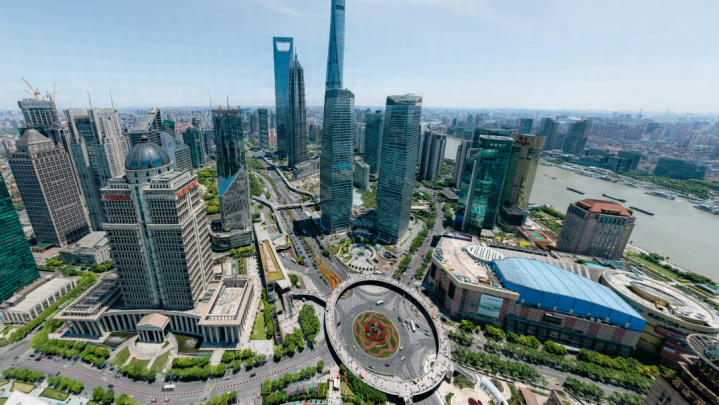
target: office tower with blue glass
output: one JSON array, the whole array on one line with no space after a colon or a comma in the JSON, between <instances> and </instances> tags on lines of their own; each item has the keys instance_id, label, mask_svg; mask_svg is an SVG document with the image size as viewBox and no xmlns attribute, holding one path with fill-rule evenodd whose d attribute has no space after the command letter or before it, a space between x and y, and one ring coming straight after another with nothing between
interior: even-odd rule
<instances>
[{"instance_id":1,"label":"office tower with blue glass","mask_svg":"<svg viewBox=\"0 0 719 405\"><path fill-rule=\"evenodd\" d=\"M535 179L545 140L545 136L541 135L531 135L516 133L512 135L514 141L508 166L500 203L506 206L511 206L516 205L526 211L528 208Z\"/></svg>"},{"instance_id":2,"label":"office tower with blue glass","mask_svg":"<svg viewBox=\"0 0 719 405\"><path fill-rule=\"evenodd\" d=\"M199 168L205 164L205 156L201 133L199 129L193 125L188 126L183 135L183 143L189 147L191 159L191 164L193 168Z\"/></svg>"},{"instance_id":3,"label":"office tower with blue glass","mask_svg":"<svg viewBox=\"0 0 719 405\"><path fill-rule=\"evenodd\" d=\"M150 111L133 126L128 133L130 143L130 147L132 147L139 143L142 136L148 136L149 141L161 146L161 142L159 132L165 130L160 109L158 108L151 108Z\"/></svg>"},{"instance_id":4,"label":"office tower with blue glass","mask_svg":"<svg viewBox=\"0 0 719 405\"><path fill-rule=\"evenodd\" d=\"M422 150L420 158L420 162L419 175L425 180L436 181L442 167L446 145L447 135L436 132L426 129L424 134Z\"/></svg>"},{"instance_id":5,"label":"office tower with blue glass","mask_svg":"<svg viewBox=\"0 0 719 405\"><path fill-rule=\"evenodd\" d=\"M354 99L354 94L346 89L330 89L325 92L324 119L322 138L322 150L320 156L320 193L321 223L326 234L334 234L350 228L350 216L352 207L353 175L353 159L355 122Z\"/></svg>"},{"instance_id":6,"label":"office tower with blue glass","mask_svg":"<svg viewBox=\"0 0 719 405\"><path fill-rule=\"evenodd\" d=\"M221 218L210 222L210 239L212 248L216 250L225 250L250 245L252 241L252 218L250 210L250 190L247 165L243 165L235 175L225 181L218 191Z\"/></svg>"},{"instance_id":7,"label":"office tower with blue glass","mask_svg":"<svg viewBox=\"0 0 719 405\"><path fill-rule=\"evenodd\" d=\"M540 120L540 127L536 135L541 135L545 136L544 150L549 150L554 149L557 132L559 126L557 121L551 118L547 117Z\"/></svg>"},{"instance_id":8,"label":"office tower with blue glass","mask_svg":"<svg viewBox=\"0 0 719 405\"><path fill-rule=\"evenodd\" d=\"M258 122L258 134L260 146L260 149L265 150L270 149L269 138L269 129L268 112L266 108L260 108L257 110Z\"/></svg>"},{"instance_id":9,"label":"office tower with blue glass","mask_svg":"<svg viewBox=\"0 0 719 405\"><path fill-rule=\"evenodd\" d=\"M69 109L64 111L70 130L70 149L78 178L85 198L91 226L94 231L102 231L101 224L106 221L100 193L100 189L106 186L111 178L124 175L124 160L128 153L128 147L117 112L113 109Z\"/></svg>"},{"instance_id":10,"label":"office tower with blue glass","mask_svg":"<svg viewBox=\"0 0 719 405\"><path fill-rule=\"evenodd\" d=\"M4 230L0 234L0 277L3 281L0 285L0 301L4 301L19 289L37 279L39 275L35 262L10 194L4 181L0 181L0 229Z\"/></svg>"},{"instance_id":11,"label":"office tower with blue glass","mask_svg":"<svg viewBox=\"0 0 719 405\"><path fill-rule=\"evenodd\" d=\"M529 118L524 118L520 119L518 124L517 131L520 134L531 134L531 131L533 123L533 119Z\"/></svg>"},{"instance_id":12,"label":"office tower with blue glass","mask_svg":"<svg viewBox=\"0 0 719 405\"><path fill-rule=\"evenodd\" d=\"M380 155L381 157L381 144L384 116L381 110L377 110L373 113L369 112L365 113L365 135L364 162L370 166L370 174L378 174Z\"/></svg>"},{"instance_id":13,"label":"office tower with blue glass","mask_svg":"<svg viewBox=\"0 0 719 405\"><path fill-rule=\"evenodd\" d=\"M289 77L287 93L287 104L286 108L287 120L287 145L288 167L293 168L297 165L307 160L307 130L304 78L303 71L296 54L289 70Z\"/></svg>"},{"instance_id":14,"label":"office tower with blue glass","mask_svg":"<svg viewBox=\"0 0 719 405\"><path fill-rule=\"evenodd\" d=\"M581 120L576 120L569 125L564 142L563 149L564 152L576 155L580 155L584 151L588 138L590 121L586 119L579 119Z\"/></svg>"},{"instance_id":15,"label":"office tower with blue glass","mask_svg":"<svg viewBox=\"0 0 719 405\"><path fill-rule=\"evenodd\" d=\"M245 165L245 157L243 123L242 110L229 108L225 109L219 108L212 111L213 124L215 133L217 170L218 181L217 186L221 187L225 180L231 177L240 170L241 166Z\"/></svg>"},{"instance_id":16,"label":"office tower with blue glass","mask_svg":"<svg viewBox=\"0 0 719 405\"><path fill-rule=\"evenodd\" d=\"M478 138L479 148L471 148L468 152L465 162L455 220L454 229L480 237L481 229L492 229L499 213L500 200L514 141L511 137L484 135Z\"/></svg>"},{"instance_id":17,"label":"office tower with blue glass","mask_svg":"<svg viewBox=\"0 0 719 405\"><path fill-rule=\"evenodd\" d=\"M375 219L375 228L380 238L388 243L397 243L407 230L410 218L412 197L415 183L415 174L417 165L420 130L420 121L422 97L412 94L387 97L381 148L377 194L377 207Z\"/></svg>"},{"instance_id":18,"label":"office tower with blue glass","mask_svg":"<svg viewBox=\"0 0 719 405\"><path fill-rule=\"evenodd\" d=\"M344 49L345 17L345 0L332 0L331 5L331 19L328 56L326 80L326 90L333 89L339 89L343 87L343 71Z\"/></svg>"},{"instance_id":19,"label":"office tower with blue glass","mask_svg":"<svg viewBox=\"0 0 719 405\"><path fill-rule=\"evenodd\" d=\"M293 45L293 38L289 37L273 37L274 63L275 87L276 111L276 128L278 157L281 159L285 158L287 153L287 116L286 112L289 71L290 65L293 59L294 52Z\"/></svg>"}]
</instances>

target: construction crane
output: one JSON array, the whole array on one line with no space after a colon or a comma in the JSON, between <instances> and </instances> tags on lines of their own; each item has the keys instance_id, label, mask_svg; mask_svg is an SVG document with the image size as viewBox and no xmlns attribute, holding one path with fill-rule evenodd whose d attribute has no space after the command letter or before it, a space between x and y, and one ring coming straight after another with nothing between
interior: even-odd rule
<instances>
[{"instance_id":1,"label":"construction crane","mask_svg":"<svg viewBox=\"0 0 719 405\"><path fill-rule=\"evenodd\" d=\"M55 91L55 82L53 85L53 91L52 95L48 90L46 93L49 100L54 104L55 104L54 96L62 91L66 89L67 88L65 88Z\"/></svg>"},{"instance_id":2,"label":"construction crane","mask_svg":"<svg viewBox=\"0 0 719 405\"><path fill-rule=\"evenodd\" d=\"M27 93L35 97L36 100L40 101L44 99L44 98L45 97L41 98L39 96L41 93L38 88L33 88L33 87L28 81L23 78L21 79L25 82L32 92L33 93L26 91L28 90L23 90Z\"/></svg>"}]
</instances>

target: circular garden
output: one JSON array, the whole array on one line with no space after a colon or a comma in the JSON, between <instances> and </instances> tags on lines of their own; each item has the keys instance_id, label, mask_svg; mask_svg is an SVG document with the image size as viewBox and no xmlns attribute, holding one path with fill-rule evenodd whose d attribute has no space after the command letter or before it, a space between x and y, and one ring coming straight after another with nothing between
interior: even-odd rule
<instances>
[{"instance_id":1,"label":"circular garden","mask_svg":"<svg viewBox=\"0 0 719 405\"><path fill-rule=\"evenodd\" d=\"M353 334L358 345L366 352L372 356L378 358L386 358L396 353L400 345L399 335L396 328L390 320L384 316L374 312L366 312L361 314L355 319L353 327Z\"/></svg>"}]
</instances>

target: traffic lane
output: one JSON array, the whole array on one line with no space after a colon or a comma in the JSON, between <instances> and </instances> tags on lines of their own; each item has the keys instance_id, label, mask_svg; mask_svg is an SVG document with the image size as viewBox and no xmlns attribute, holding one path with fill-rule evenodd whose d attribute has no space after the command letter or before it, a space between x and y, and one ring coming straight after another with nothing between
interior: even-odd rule
<instances>
[{"instance_id":1,"label":"traffic lane","mask_svg":"<svg viewBox=\"0 0 719 405\"><path fill-rule=\"evenodd\" d=\"M80 364L59 364L53 361L40 362L32 361L24 361L28 368L50 374L60 373L73 379L81 381L85 384L85 392L90 392L97 386L114 385L114 389L118 395L123 393L132 396L134 400L149 401L154 398L170 398L180 396L202 396L207 381L175 382L176 390L172 392L162 392L163 381L159 379L153 383L134 381L126 377L114 378L114 374L105 376L97 373L98 369L86 369ZM270 378L275 379L287 372L297 372L296 368L303 368L309 365L313 365L321 359L328 363L332 361L332 357L325 345L323 351L308 349L294 355L292 364L288 365L287 360L276 363L270 361L266 365L247 371L242 371L230 376L229 380L215 379L212 395L216 395L223 392L237 390L240 397L249 391L259 393L263 380ZM260 375L250 378L249 375L253 372Z\"/></svg>"},{"instance_id":2,"label":"traffic lane","mask_svg":"<svg viewBox=\"0 0 719 405\"><path fill-rule=\"evenodd\" d=\"M14 357L18 357L18 361L24 360L24 354L30 350L29 345L31 340L34 335L33 334L20 341L15 342L10 344L4 348L0 355L0 366L2 370L12 366L13 363L17 364Z\"/></svg>"}]
</instances>

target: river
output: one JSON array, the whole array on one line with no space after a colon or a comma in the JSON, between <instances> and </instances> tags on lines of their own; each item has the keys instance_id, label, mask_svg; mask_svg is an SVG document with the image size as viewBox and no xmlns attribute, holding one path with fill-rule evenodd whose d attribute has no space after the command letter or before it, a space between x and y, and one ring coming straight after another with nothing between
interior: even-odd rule
<instances>
[{"instance_id":1,"label":"river","mask_svg":"<svg viewBox=\"0 0 719 405\"><path fill-rule=\"evenodd\" d=\"M644 194L643 190L584 176L559 168L540 165L537 174L530 201L540 204L549 204L561 212L566 212L569 204L585 198L606 199L602 194L608 194L628 201L621 204L626 207L635 206L656 214L651 216L635 211L636 223L630 239L635 246L669 257L670 261L688 270L719 281L719 248L716 243L719 238L719 216L693 208L693 204L685 200L669 200ZM445 158L455 159L459 141L448 137L445 153ZM586 192L582 195L569 191L567 186ZM548 176L557 177L555 181Z\"/></svg>"}]
</instances>

